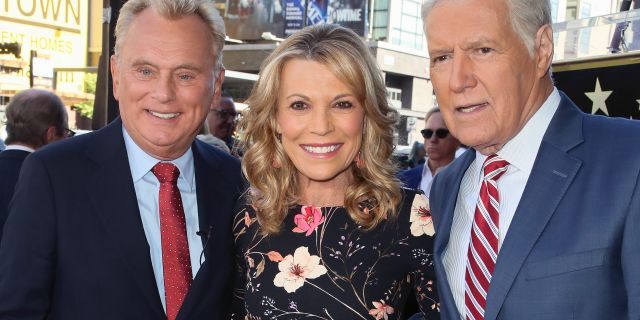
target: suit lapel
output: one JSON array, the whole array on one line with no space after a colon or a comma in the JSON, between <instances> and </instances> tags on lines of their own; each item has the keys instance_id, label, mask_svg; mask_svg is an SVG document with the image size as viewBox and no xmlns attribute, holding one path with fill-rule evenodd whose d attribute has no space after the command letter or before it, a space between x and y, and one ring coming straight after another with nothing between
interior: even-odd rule
<instances>
[{"instance_id":1,"label":"suit lapel","mask_svg":"<svg viewBox=\"0 0 640 320\"><path fill-rule=\"evenodd\" d=\"M217 211L215 207L217 197L222 194L219 189L220 180L214 178L221 173L217 173L217 165L215 160L205 156L195 141L192 148L194 157L195 176L196 182L197 198L199 222L200 230L207 233L207 237L202 237L203 243L203 248L207 243L207 238L211 239L214 235L216 230L219 226L214 222L213 213Z\"/></svg>"},{"instance_id":2,"label":"suit lapel","mask_svg":"<svg viewBox=\"0 0 640 320\"><path fill-rule=\"evenodd\" d=\"M199 223L199 229L207 235L201 237L203 244L203 252L205 260L195 277L176 319L191 319L194 309L203 298L203 290L218 290L218 288L212 288L213 282L210 283L210 275L214 273L219 262L210 261L215 257L207 252L223 253L213 250L219 245L230 240L231 225L223 223L224 219L216 219L216 213L221 211L220 205L224 199L219 198L231 194L228 190L224 190L225 184L222 180L218 162L217 155L205 152L196 140L192 145L195 172L197 199Z\"/></svg>"},{"instance_id":3,"label":"suit lapel","mask_svg":"<svg viewBox=\"0 0 640 320\"><path fill-rule=\"evenodd\" d=\"M138 286L153 310L161 312L160 317L164 314L155 279L150 257L149 248L141 220L122 132L122 121L118 120L96 134L96 143L91 146L87 154L97 165L94 176L88 177L88 190L94 190L88 193L93 205L93 210L110 236L106 241L111 241L120 249L124 263L130 267L132 279Z\"/></svg>"},{"instance_id":4,"label":"suit lapel","mask_svg":"<svg viewBox=\"0 0 640 320\"><path fill-rule=\"evenodd\" d=\"M434 261L436 265L436 276L438 280L438 291L441 301L441 305L446 310L442 310L443 314L443 319L458 319L460 318L447 278L446 272L443 261L443 255L448 243L457 201L457 197L463 177L468 168L475 159L475 151L470 149L444 171L440 173L450 175L441 180L445 184L435 196L441 198L433 200L441 202L440 211L440 221L434 221L437 229L434 244ZM445 287L440 284L447 284Z\"/></svg>"},{"instance_id":5,"label":"suit lapel","mask_svg":"<svg viewBox=\"0 0 640 320\"><path fill-rule=\"evenodd\" d=\"M562 93L562 100L559 107L554 116L544 137L530 176L505 239L499 253L487 298L487 305L485 311L485 319L496 319L498 314L515 279L531 251L574 179L582 163L580 160L574 158L567 154L569 150L582 142L582 116L575 105Z\"/></svg>"}]
</instances>

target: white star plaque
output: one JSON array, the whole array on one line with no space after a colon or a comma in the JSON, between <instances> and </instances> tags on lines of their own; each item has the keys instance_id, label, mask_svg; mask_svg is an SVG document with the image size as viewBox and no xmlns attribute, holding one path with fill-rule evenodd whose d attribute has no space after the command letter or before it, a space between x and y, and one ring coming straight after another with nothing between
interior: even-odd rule
<instances>
[{"instance_id":1,"label":"white star plaque","mask_svg":"<svg viewBox=\"0 0 640 320\"><path fill-rule=\"evenodd\" d=\"M592 114L595 114L597 110L601 110L609 117L609 113L605 102L608 98L612 91L602 91L598 78L596 78L596 83L594 92L584 92L592 102Z\"/></svg>"}]
</instances>

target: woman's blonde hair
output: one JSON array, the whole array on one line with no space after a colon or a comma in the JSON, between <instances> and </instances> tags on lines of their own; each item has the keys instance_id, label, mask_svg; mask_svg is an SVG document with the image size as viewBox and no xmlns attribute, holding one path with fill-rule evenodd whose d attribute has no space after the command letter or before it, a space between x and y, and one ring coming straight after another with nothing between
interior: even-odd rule
<instances>
[{"instance_id":1,"label":"woman's blonde hair","mask_svg":"<svg viewBox=\"0 0 640 320\"><path fill-rule=\"evenodd\" d=\"M361 166L352 165L354 182L347 187L344 204L351 218L366 229L374 228L382 219L395 217L397 208L401 200L400 184L395 175L396 168L391 159L393 148L393 128L398 115L387 103L385 84L380 70L366 43L352 31L338 25L324 24L305 28L292 35L278 46L262 64L259 78L254 86L248 101L249 106L239 126L242 133L242 142L245 152L242 162L242 169L251 186L247 201L255 208L263 233L277 233L290 207L298 201L299 184L296 168L287 156L277 134L277 112L279 85L282 70L287 61L294 59L305 59L323 64L339 79L349 86L363 106L365 114L362 144L360 150ZM360 207L365 201L369 206L364 210Z\"/></svg>"}]
</instances>

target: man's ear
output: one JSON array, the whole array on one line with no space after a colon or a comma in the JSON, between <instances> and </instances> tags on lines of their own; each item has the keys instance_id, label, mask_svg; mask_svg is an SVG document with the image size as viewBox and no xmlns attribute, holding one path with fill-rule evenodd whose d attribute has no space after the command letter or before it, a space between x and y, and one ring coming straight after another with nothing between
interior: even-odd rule
<instances>
[{"instance_id":1,"label":"man's ear","mask_svg":"<svg viewBox=\"0 0 640 320\"><path fill-rule=\"evenodd\" d=\"M552 62L554 53L553 34L552 28L548 23L538 29L536 35L534 49L536 58L537 76L540 78L546 75L551 67Z\"/></svg>"},{"instance_id":2,"label":"man's ear","mask_svg":"<svg viewBox=\"0 0 640 320\"><path fill-rule=\"evenodd\" d=\"M216 74L216 79L214 85L214 100L218 99L217 100L217 104L214 106L219 106L222 90L222 85L224 81L225 77L225 70L226 69L222 68L221 69L217 75Z\"/></svg>"},{"instance_id":3,"label":"man's ear","mask_svg":"<svg viewBox=\"0 0 640 320\"><path fill-rule=\"evenodd\" d=\"M56 127L52 126L49 126L45 132L45 145L51 143L60 139L60 137L58 134Z\"/></svg>"},{"instance_id":4,"label":"man's ear","mask_svg":"<svg viewBox=\"0 0 640 320\"><path fill-rule=\"evenodd\" d=\"M118 60L114 54L110 58L110 67L112 80L113 88L113 94L115 99L118 100L119 78L119 69Z\"/></svg>"}]
</instances>

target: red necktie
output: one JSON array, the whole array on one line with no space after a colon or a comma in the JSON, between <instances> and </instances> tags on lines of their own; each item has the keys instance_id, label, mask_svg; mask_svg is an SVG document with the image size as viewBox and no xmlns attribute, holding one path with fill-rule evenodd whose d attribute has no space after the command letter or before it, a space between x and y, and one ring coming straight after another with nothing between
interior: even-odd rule
<instances>
[{"instance_id":1,"label":"red necktie","mask_svg":"<svg viewBox=\"0 0 640 320\"><path fill-rule=\"evenodd\" d=\"M497 258L499 238L499 195L497 187L497 181L507 169L508 162L494 155L488 156L483 165L484 178L481 185L479 198L476 206L468 251L465 279L465 293L466 319L471 320L480 320L484 319L487 294Z\"/></svg>"},{"instance_id":2,"label":"red necktie","mask_svg":"<svg viewBox=\"0 0 640 320\"><path fill-rule=\"evenodd\" d=\"M152 171L160 182L159 203L163 271L166 303L166 312L168 320L174 320L178 313L190 286L192 279L192 271L188 243L186 235L186 226L181 196L177 186L177 180L180 173L176 165L160 162L153 167Z\"/></svg>"}]
</instances>

